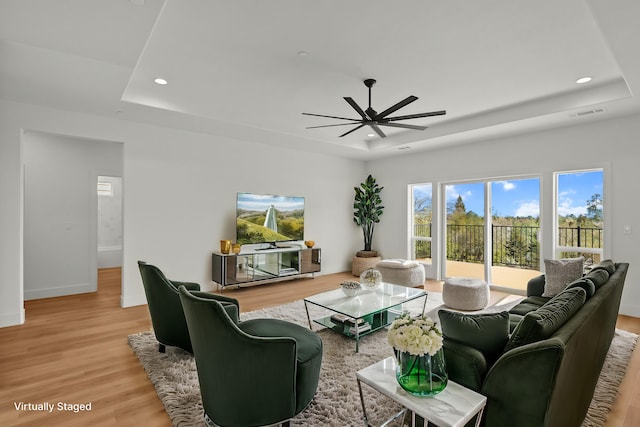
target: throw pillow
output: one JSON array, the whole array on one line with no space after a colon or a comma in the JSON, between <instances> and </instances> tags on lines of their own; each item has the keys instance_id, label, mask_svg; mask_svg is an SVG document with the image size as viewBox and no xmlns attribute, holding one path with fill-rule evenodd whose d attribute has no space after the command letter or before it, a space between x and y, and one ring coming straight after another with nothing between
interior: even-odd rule
<instances>
[{"instance_id":1,"label":"throw pillow","mask_svg":"<svg viewBox=\"0 0 640 427\"><path fill-rule=\"evenodd\" d=\"M586 294L586 298L587 300L592 297L595 293L596 289L594 282L588 277L583 277L576 280L569 284L566 289L574 288L575 287L579 287L585 290Z\"/></svg>"},{"instance_id":2,"label":"throw pillow","mask_svg":"<svg viewBox=\"0 0 640 427\"><path fill-rule=\"evenodd\" d=\"M593 268L585 277L589 278L594 283L596 291L598 289L607 282L609 278L609 274L606 269L602 268Z\"/></svg>"},{"instance_id":3,"label":"throw pillow","mask_svg":"<svg viewBox=\"0 0 640 427\"><path fill-rule=\"evenodd\" d=\"M584 260L583 256L578 258L574 258L555 260L544 259L545 267L545 281L543 297L552 297L556 295L565 288L568 284L582 276Z\"/></svg>"},{"instance_id":4,"label":"throw pillow","mask_svg":"<svg viewBox=\"0 0 640 427\"><path fill-rule=\"evenodd\" d=\"M539 341L548 338L557 330L581 308L586 299L586 294L585 290L579 287L569 289L565 289L537 310L527 313L515 329L505 347L505 352L523 345Z\"/></svg>"},{"instance_id":5,"label":"throw pillow","mask_svg":"<svg viewBox=\"0 0 640 427\"><path fill-rule=\"evenodd\" d=\"M466 314L445 310L440 310L438 314L439 316L443 334L445 339L451 339L467 345L483 353L489 364L492 364L502 353L509 336L509 313L505 311L500 313Z\"/></svg>"}]
</instances>

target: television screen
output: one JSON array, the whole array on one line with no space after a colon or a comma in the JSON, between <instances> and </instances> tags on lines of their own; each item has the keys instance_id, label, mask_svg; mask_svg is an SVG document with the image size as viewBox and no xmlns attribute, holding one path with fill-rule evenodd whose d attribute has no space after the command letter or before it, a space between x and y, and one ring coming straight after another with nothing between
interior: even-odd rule
<instances>
[{"instance_id":1,"label":"television screen","mask_svg":"<svg viewBox=\"0 0 640 427\"><path fill-rule=\"evenodd\" d=\"M246 193L237 193L236 220L236 242L242 244L303 240L304 230L304 197L265 195Z\"/></svg>"}]
</instances>

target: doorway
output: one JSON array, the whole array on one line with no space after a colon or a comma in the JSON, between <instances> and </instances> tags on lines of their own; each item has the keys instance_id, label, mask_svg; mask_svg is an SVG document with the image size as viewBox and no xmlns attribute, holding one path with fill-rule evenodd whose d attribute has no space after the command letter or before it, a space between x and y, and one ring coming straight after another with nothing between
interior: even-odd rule
<instances>
[{"instance_id":1,"label":"doorway","mask_svg":"<svg viewBox=\"0 0 640 427\"><path fill-rule=\"evenodd\" d=\"M443 277L460 276L472 277L485 280L497 289L504 289L510 292L523 293L528 280L540 274L540 230L540 179L536 177L526 178L518 178L444 184L445 204L443 239Z\"/></svg>"},{"instance_id":2,"label":"doorway","mask_svg":"<svg viewBox=\"0 0 640 427\"><path fill-rule=\"evenodd\" d=\"M22 135L24 168L24 227L23 231L24 249L24 299L28 300L96 292L98 277L97 253L98 241L97 237L98 209L97 176L121 177L123 170L123 143L100 141L70 136L31 131L25 131Z\"/></svg>"},{"instance_id":3,"label":"doorway","mask_svg":"<svg viewBox=\"0 0 640 427\"><path fill-rule=\"evenodd\" d=\"M121 277L123 240L123 217L122 177L99 175L96 181L97 209L97 248L98 292L114 292L113 287L119 284L117 277Z\"/></svg>"}]
</instances>

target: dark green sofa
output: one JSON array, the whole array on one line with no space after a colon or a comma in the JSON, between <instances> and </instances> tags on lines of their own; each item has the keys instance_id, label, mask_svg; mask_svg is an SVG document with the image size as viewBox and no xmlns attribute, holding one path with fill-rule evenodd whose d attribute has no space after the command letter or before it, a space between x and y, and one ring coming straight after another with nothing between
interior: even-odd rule
<instances>
[{"instance_id":1,"label":"dark green sofa","mask_svg":"<svg viewBox=\"0 0 640 427\"><path fill-rule=\"evenodd\" d=\"M521 427L579 427L587 412L605 358L614 335L622 291L628 268L628 263L611 263L607 266L599 266L586 275L583 285L564 290L553 299L541 297L544 286L544 276L533 279L528 283L527 298L509 312L500 314L504 322L511 323L511 335L507 335L506 348L492 360L475 347L461 341L448 337L445 330L444 351L450 379L488 396L482 424L486 427L516 426ZM542 337L534 342L514 344L515 335L524 331L516 329L528 314L529 321L537 319L541 328L537 331ZM568 311L558 307L559 303L565 304L570 298L574 307ZM540 317L546 308L547 318L540 324ZM446 326L446 315L442 327Z\"/></svg>"}]
</instances>

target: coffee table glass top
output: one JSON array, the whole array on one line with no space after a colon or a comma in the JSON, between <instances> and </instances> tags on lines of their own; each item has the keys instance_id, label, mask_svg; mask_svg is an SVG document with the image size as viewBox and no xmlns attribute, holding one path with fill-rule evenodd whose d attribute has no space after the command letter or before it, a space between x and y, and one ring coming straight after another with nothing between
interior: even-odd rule
<instances>
[{"instance_id":1,"label":"coffee table glass top","mask_svg":"<svg viewBox=\"0 0 640 427\"><path fill-rule=\"evenodd\" d=\"M356 319L391 308L415 299L426 296L424 290L386 283L382 283L376 290L362 290L358 295L350 297L345 295L341 289L337 289L325 292L305 298L304 301Z\"/></svg>"},{"instance_id":2,"label":"coffee table glass top","mask_svg":"<svg viewBox=\"0 0 640 427\"><path fill-rule=\"evenodd\" d=\"M340 289L325 292L305 298L304 303L310 329L312 329L312 321L309 311L308 305L315 305L332 314L314 318L313 322L356 340L356 352L358 352L360 338L383 328L390 324L403 312L405 303L420 298L424 298L422 312L426 306L427 294L423 290L386 283L382 283L376 290L362 290L357 296L348 296Z\"/></svg>"}]
</instances>

